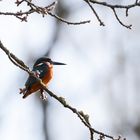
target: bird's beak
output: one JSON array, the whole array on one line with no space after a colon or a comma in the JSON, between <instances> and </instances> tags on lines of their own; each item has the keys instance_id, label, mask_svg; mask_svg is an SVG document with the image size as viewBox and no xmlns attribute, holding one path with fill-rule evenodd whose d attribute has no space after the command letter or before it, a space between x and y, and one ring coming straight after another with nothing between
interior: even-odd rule
<instances>
[{"instance_id":1,"label":"bird's beak","mask_svg":"<svg viewBox=\"0 0 140 140\"><path fill-rule=\"evenodd\" d=\"M57 62L52 62L53 65L67 65L65 63Z\"/></svg>"}]
</instances>

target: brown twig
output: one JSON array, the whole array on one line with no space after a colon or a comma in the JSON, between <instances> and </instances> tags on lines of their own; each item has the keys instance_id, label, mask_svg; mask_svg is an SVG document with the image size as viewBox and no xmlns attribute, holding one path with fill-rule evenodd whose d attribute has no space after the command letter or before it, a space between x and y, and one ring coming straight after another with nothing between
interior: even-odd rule
<instances>
[{"instance_id":1,"label":"brown twig","mask_svg":"<svg viewBox=\"0 0 140 140\"><path fill-rule=\"evenodd\" d=\"M59 16L52 13L52 11L56 6L57 1L56 3L56 1L44 7L41 7L36 5L30 1L28 0L22 0L20 1L18 0L15 2L17 6L21 5L24 2L26 2L28 7L30 7L30 9L29 10L24 12L21 10L18 12L0 12L0 15L5 15L14 16L22 21L28 22L27 21L27 19L30 14L35 13L41 14L44 18L45 15L49 15L61 21L62 22L67 23L69 25L78 25L85 24L90 22L90 20L83 21L77 22L71 22L66 20L61 17L59 17Z\"/></svg>"},{"instance_id":2,"label":"brown twig","mask_svg":"<svg viewBox=\"0 0 140 140\"><path fill-rule=\"evenodd\" d=\"M113 4L115 5L111 4L110 4L106 2L99 1L93 0L89 0L91 3L100 5L111 8L124 9L130 9L137 6L140 6L140 3L137 1L132 4L127 5L123 5Z\"/></svg>"},{"instance_id":3,"label":"brown twig","mask_svg":"<svg viewBox=\"0 0 140 140\"><path fill-rule=\"evenodd\" d=\"M16 13L10 12L0 12L0 15L5 15L14 16L22 21L23 21L27 22L27 18L30 14L35 13L41 14L44 18L45 15L49 15L61 21L62 22L66 23L70 25L79 25L83 24L88 23L91 21L89 20L77 22L71 22L66 20L59 16L52 13L52 11L56 6L56 1L51 3L50 5L43 7L38 6L31 1L33 0L16 0L16 5L18 6L22 4L24 2L26 2L28 7L31 8L27 11L23 12L22 10L19 12L14 12ZM82 0L86 2L91 9L92 11L95 15L101 26L103 26L105 25L103 21L100 18L98 14L94 8L92 4L94 4L107 7L112 9L115 17L120 24L124 27L131 29L132 25L126 25L121 21L116 12L116 9L123 9L125 10L126 18L128 15L128 13L131 8L138 7L140 6L140 2L137 0L135 0L135 2L131 4L127 5L110 4L106 2L99 1L93 0Z\"/></svg>"},{"instance_id":4,"label":"brown twig","mask_svg":"<svg viewBox=\"0 0 140 140\"><path fill-rule=\"evenodd\" d=\"M83 21L77 22L71 22L66 20L61 17L59 17L59 16L54 14L50 12L48 12L48 14L57 19L61 21L62 22L67 23L69 25L78 25L83 24L90 23L90 20Z\"/></svg>"},{"instance_id":5,"label":"brown twig","mask_svg":"<svg viewBox=\"0 0 140 140\"><path fill-rule=\"evenodd\" d=\"M95 15L100 24L100 26L105 26L105 25L100 18L95 10L92 5L91 5L89 0L84 0L88 5L91 9Z\"/></svg>"},{"instance_id":6,"label":"brown twig","mask_svg":"<svg viewBox=\"0 0 140 140\"><path fill-rule=\"evenodd\" d=\"M28 73L30 75L34 76L39 83L42 87L48 94L59 102L66 108L67 108L73 112L75 114L76 114L83 124L89 129L90 133L90 139L93 140L93 134L95 133L104 137L109 138L113 140L114 140L114 137L103 133L103 132L98 131L93 128L92 127L89 121L89 116L82 111L79 111L75 108L71 106L66 102L65 98L61 97L58 96L48 89L47 88L45 84L44 84L40 78L39 78L31 71L30 70L24 63L23 61L18 58L13 54L5 47L3 45L1 41L0 42L0 47L7 55L13 64L17 66Z\"/></svg>"},{"instance_id":7,"label":"brown twig","mask_svg":"<svg viewBox=\"0 0 140 140\"><path fill-rule=\"evenodd\" d=\"M131 24L129 25L124 24L119 18L115 10L115 8L112 8L113 11L116 18L121 25L129 29L131 29L132 25Z\"/></svg>"},{"instance_id":8,"label":"brown twig","mask_svg":"<svg viewBox=\"0 0 140 140\"><path fill-rule=\"evenodd\" d=\"M115 16L118 22L123 26L129 29L131 29L132 25L125 25L119 18L117 14L115 9L125 9L126 15L127 16L128 16L128 12L131 8L138 7L140 6L140 2L137 1L139 0L137 0L132 4L126 5L110 4L106 2L99 1L93 0L84 0L85 2L99 5L107 7L112 9ZM91 8L92 6L91 4L91 6L89 5ZM93 9L92 10L93 12Z\"/></svg>"}]
</instances>

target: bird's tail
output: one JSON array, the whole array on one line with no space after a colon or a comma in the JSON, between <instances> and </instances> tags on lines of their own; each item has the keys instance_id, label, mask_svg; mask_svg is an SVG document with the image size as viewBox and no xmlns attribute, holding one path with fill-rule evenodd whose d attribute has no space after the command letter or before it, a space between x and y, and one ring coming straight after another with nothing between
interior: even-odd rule
<instances>
[{"instance_id":1,"label":"bird's tail","mask_svg":"<svg viewBox=\"0 0 140 140\"><path fill-rule=\"evenodd\" d=\"M24 99L32 93L30 91L26 91L26 93L24 94L22 98Z\"/></svg>"}]
</instances>

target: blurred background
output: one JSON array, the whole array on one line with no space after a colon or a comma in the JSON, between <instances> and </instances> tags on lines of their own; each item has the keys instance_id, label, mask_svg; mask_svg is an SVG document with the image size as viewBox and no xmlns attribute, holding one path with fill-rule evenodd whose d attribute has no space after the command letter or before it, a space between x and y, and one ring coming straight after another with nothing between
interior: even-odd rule
<instances>
[{"instance_id":1,"label":"blurred background","mask_svg":"<svg viewBox=\"0 0 140 140\"><path fill-rule=\"evenodd\" d=\"M139 8L130 9L128 18L125 17L125 12L122 10L117 10L120 18L124 23L133 25L132 30L129 30L121 26L115 18L111 10L105 7L99 6L94 6L103 22L105 23L106 27L100 27L96 18L85 2L81 0L73 1L58 0L58 4L55 12L60 16L70 21L78 21L91 19L92 23L76 26L68 25L58 21L52 17L48 16L43 17L37 14L33 14L28 17L28 22L22 22L16 18L11 16L0 16L0 39L4 45L8 49L32 68L33 63L40 57L45 55L50 57L53 60L63 62L67 64L66 66L54 66L54 77L49 85L49 89L59 96L63 96L69 104L86 113L89 114L91 123L94 128L105 133L115 136L121 135L129 140L140 140L140 109L139 105L140 97L140 43L139 39L140 33L140 21ZM42 101L39 97L39 93L33 94L25 100L23 100L21 95L19 95L19 88L22 88L28 76L28 74L12 64L2 50L0 50L0 130L0 140L57 140L82 140L89 139L89 134L88 130L73 113L63 107L62 105L52 98L48 96L47 102ZM20 9L27 10L26 3L17 8L13 0L0 1L0 11L16 11ZM51 3L53 0L34 0L35 3L41 6L45 6ZM131 0L128 1L119 0L116 4L127 4L135 2ZM105 2L113 3L113 0L108 0Z\"/></svg>"}]
</instances>

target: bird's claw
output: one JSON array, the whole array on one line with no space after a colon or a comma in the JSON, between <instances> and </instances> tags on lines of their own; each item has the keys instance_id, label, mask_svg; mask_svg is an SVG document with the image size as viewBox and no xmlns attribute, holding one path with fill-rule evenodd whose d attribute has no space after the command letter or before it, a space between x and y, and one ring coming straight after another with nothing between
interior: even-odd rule
<instances>
[{"instance_id":1,"label":"bird's claw","mask_svg":"<svg viewBox=\"0 0 140 140\"><path fill-rule=\"evenodd\" d=\"M46 101L47 100L47 96L42 89L40 92L41 96L40 97L41 99Z\"/></svg>"},{"instance_id":2,"label":"bird's claw","mask_svg":"<svg viewBox=\"0 0 140 140\"><path fill-rule=\"evenodd\" d=\"M21 89L20 87L19 91L20 90L19 94L25 94L26 90L26 88Z\"/></svg>"},{"instance_id":3,"label":"bird's claw","mask_svg":"<svg viewBox=\"0 0 140 140\"><path fill-rule=\"evenodd\" d=\"M41 94L40 98L45 101L47 100L47 97L44 93L43 97Z\"/></svg>"}]
</instances>

